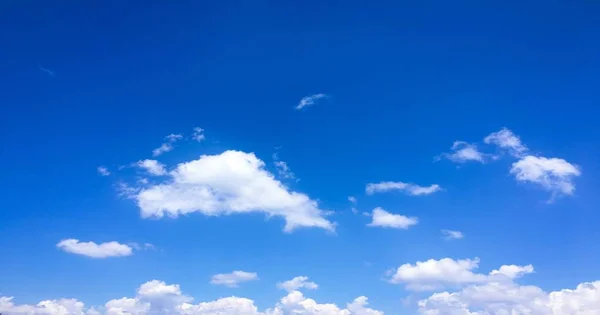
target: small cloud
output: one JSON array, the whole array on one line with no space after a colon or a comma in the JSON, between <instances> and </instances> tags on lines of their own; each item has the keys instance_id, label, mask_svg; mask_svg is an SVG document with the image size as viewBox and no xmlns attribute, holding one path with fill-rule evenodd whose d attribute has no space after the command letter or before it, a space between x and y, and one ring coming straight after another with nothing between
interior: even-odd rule
<instances>
[{"instance_id":1,"label":"small cloud","mask_svg":"<svg viewBox=\"0 0 600 315\"><path fill-rule=\"evenodd\" d=\"M104 176L109 176L111 174L109 170L104 166L100 166L97 169L97 173L98 171L99 175Z\"/></svg>"},{"instance_id":2,"label":"small cloud","mask_svg":"<svg viewBox=\"0 0 600 315\"><path fill-rule=\"evenodd\" d=\"M164 138L170 142L175 142L183 138L184 137L180 134L171 134L169 135Z\"/></svg>"},{"instance_id":3,"label":"small cloud","mask_svg":"<svg viewBox=\"0 0 600 315\"><path fill-rule=\"evenodd\" d=\"M47 68L41 67L40 65L39 69L40 71L45 73L52 77L55 77L55 72Z\"/></svg>"},{"instance_id":4,"label":"small cloud","mask_svg":"<svg viewBox=\"0 0 600 315\"><path fill-rule=\"evenodd\" d=\"M469 161L475 161L481 163L485 163L486 158L491 157L487 154L483 153L478 150L475 144L470 144L466 142L460 141L455 141L451 149L454 152L448 153L444 153L434 159L437 160L442 159L442 157L456 163L465 163Z\"/></svg>"},{"instance_id":5,"label":"small cloud","mask_svg":"<svg viewBox=\"0 0 600 315\"><path fill-rule=\"evenodd\" d=\"M366 193L370 195L376 193L380 193L395 190L403 191L408 194L413 196L428 195L440 191L441 187L437 184L433 184L429 186L420 186L415 184L409 183L399 182L395 182L388 181L388 182L372 183L366 184Z\"/></svg>"},{"instance_id":6,"label":"small cloud","mask_svg":"<svg viewBox=\"0 0 600 315\"><path fill-rule=\"evenodd\" d=\"M557 158L549 158L529 155L512 164L510 172L518 181L534 183L539 185L544 189L551 192L552 196L549 202L552 202L556 196L563 195L572 195L575 189L573 178L581 175L581 171L578 166L570 163L563 159Z\"/></svg>"},{"instance_id":7,"label":"small cloud","mask_svg":"<svg viewBox=\"0 0 600 315\"><path fill-rule=\"evenodd\" d=\"M449 230L443 229L445 230L441 230L442 234L443 234L445 239L448 240L453 240L465 238L463 233L459 231Z\"/></svg>"},{"instance_id":8,"label":"small cloud","mask_svg":"<svg viewBox=\"0 0 600 315\"><path fill-rule=\"evenodd\" d=\"M357 199L353 196L348 196L348 201L352 203L352 204L356 204L357 203Z\"/></svg>"},{"instance_id":9,"label":"small cloud","mask_svg":"<svg viewBox=\"0 0 600 315\"><path fill-rule=\"evenodd\" d=\"M286 162L280 160L279 157L278 153L274 153L272 157L273 157L274 163L280 177L286 179L296 179L296 177L289 167Z\"/></svg>"},{"instance_id":10,"label":"small cloud","mask_svg":"<svg viewBox=\"0 0 600 315\"><path fill-rule=\"evenodd\" d=\"M229 287L238 287L240 283L257 280L259 279L257 273L252 272L238 271L233 271L232 273L224 274L217 274L212 276L210 283L216 285L223 285Z\"/></svg>"},{"instance_id":11,"label":"small cloud","mask_svg":"<svg viewBox=\"0 0 600 315\"><path fill-rule=\"evenodd\" d=\"M133 250L130 246L113 241L99 244L92 242L81 242L76 239L66 239L59 242L56 246L63 251L74 254L81 255L93 258L105 258L112 257L129 256L133 254Z\"/></svg>"},{"instance_id":12,"label":"small cloud","mask_svg":"<svg viewBox=\"0 0 600 315\"><path fill-rule=\"evenodd\" d=\"M418 223L418 218L414 217L407 217L402 215L389 213L382 208L378 207L373 210L372 215L372 222L366 226L373 227L393 228L398 229L408 229L409 227Z\"/></svg>"},{"instance_id":13,"label":"small cloud","mask_svg":"<svg viewBox=\"0 0 600 315\"><path fill-rule=\"evenodd\" d=\"M193 130L192 140L193 139L196 141L200 142L206 139L204 133L204 129L199 127L195 127Z\"/></svg>"},{"instance_id":14,"label":"small cloud","mask_svg":"<svg viewBox=\"0 0 600 315\"><path fill-rule=\"evenodd\" d=\"M312 290L318 289L318 285L314 282L308 281L309 278L305 276L299 276L290 280L280 283L277 284L277 287L281 289L285 290L288 292L292 292L302 288Z\"/></svg>"},{"instance_id":15,"label":"small cloud","mask_svg":"<svg viewBox=\"0 0 600 315\"><path fill-rule=\"evenodd\" d=\"M117 182L116 187L117 193L120 197L128 199L135 199L137 198L137 194L140 192L140 188L130 186L130 185L124 182Z\"/></svg>"},{"instance_id":16,"label":"small cloud","mask_svg":"<svg viewBox=\"0 0 600 315\"><path fill-rule=\"evenodd\" d=\"M296 110L300 110L305 107L314 105L320 99L327 97L327 95L322 93L312 95L304 97L303 97L299 103L295 108Z\"/></svg>"},{"instance_id":17,"label":"small cloud","mask_svg":"<svg viewBox=\"0 0 600 315\"><path fill-rule=\"evenodd\" d=\"M510 154L516 157L521 157L529 149L524 145L522 144L519 137L515 135L512 131L506 128L504 128L499 131L490 134L483 139L486 144L493 144L503 149L508 150Z\"/></svg>"},{"instance_id":18,"label":"small cloud","mask_svg":"<svg viewBox=\"0 0 600 315\"><path fill-rule=\"evenodd\" d=\"M184 137L180 134L171 134L165 137L166 142L162 143L161 146L160 146L152 151L152 155L155 157L163 154L164 153L172 151L174 147L173 144L178 141L182 139Z\"/></svg>"},{"instance_id":19,"label":"small cloud","mask_svg":"<svg viewBox=\"0 0 600 315\"><path fill-rule=\"evenodd\" d=\"M167 174L167 172L165 168L165 165L155 160L147 159L146 160L142 160L137 162L136 165L140 168L144 169L145 170L150 174L156 176L162 176Z\"/></svg>"}]
</instances>

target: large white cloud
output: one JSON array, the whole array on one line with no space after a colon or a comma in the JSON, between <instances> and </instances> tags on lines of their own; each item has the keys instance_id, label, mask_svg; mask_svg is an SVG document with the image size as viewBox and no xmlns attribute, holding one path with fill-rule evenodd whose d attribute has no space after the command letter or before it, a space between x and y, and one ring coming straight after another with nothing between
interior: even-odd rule
<instances>
[{"instance_id":1,"label":"large white cloud","mask_svg":"<svg viewBox=\"0 0 600 315\"><path fill-rule=\"evenodd\" d=\"M195 212L213 216L255 212L261 212L271 216L277 216L285 219L284 231L289 232L301 227L317 227L332 231L335 225L324 217L326 212L320 209L317 202L304 194L291 191L264 168L265 164L252 153L237 151L226 151L217 155L203 155L199 159L179 164L162 183L141 189L135 196L143 217L162 217L166 215L174 217Z\"/></svg>"},{"instance_id":2,"label":"large white cloud","mask_svg":"<svg viewBox=\"0 0 600 315\"><path fill-rule=\"evenodd\" d=\"M253 272L249 272L237 270L230 273L224 274L217 274L212 276L211 280L211 284L228 286L229 287L238 287L240 283L251 281L259 279L257 273Z\"/></svg>"},{"instance_id":3,"label":"large white cloud","mask_svg":"<svg viewBox=\"0 0 600 315\"><path fill-rule=\"evenodd\" d=\"M98 244L94 242L81 242L76 239L63 239L56 246L62 250L69 253L86 256L93 258L103 258L125 256L133 255L133 249L130 245L121 244L115 241L102 243Z\"/></svg>"}]
</instances>

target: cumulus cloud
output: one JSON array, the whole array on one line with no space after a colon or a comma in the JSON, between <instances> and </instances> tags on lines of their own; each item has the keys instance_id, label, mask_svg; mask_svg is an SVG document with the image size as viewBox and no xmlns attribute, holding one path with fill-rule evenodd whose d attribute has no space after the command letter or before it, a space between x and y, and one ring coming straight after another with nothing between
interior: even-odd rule
<instances>
[{"instance_id":1,"label":"cumulus cloud","mask_svg":"<svg viewBox=\"0 0 600 315\"><path fill-rule=\"evenodd\" d=\"M253 300L235 296L217 299L213 301L194 303L193 298L183 293L179 285L166 283L162 281L152 280L141 285L134 297L124 297L108 301L104 305L104 314L111 315L156 315L160 314L199 315L286 315L290 314L305 315L383 315L383 312L368 307L368 299L364 296L357 297L343 308L331 303L322 304L312 299L305 297L300 291L291 291L272 307L260 312ZM0 297L0 313L8 315L96 315L101 314L93 308L86 309L82 302L72 299L51 300L41 302L36 305L15 305L12 297Z\"/></svg>"},{"instance_id":2,"label":"cumulus cloud","mask_svg":"<svg viewBox=\"0 0 600 315\"><path fill-rule=\"evenodd\" d=\"M483 274L474 272L479 266L480 258L455 260L450 258L445 258L438 260L434 259L430 259L426 261L418 261L414 264L406 263L391 272L390 283L399 284L404 284L408 290L419 291L431 291L447 287L459 287L465 285L492 282L505 282L534 271L533 266L502 265L498 270L494 270L488 274Z\"/></svg>"},{"instance_id":3,"label":"cumulus cloud","mask_svg":"<svg viewBox=\"0 0 600 315\"><path fill-rule=\"evenodd\" d=\"M520 138L517 136L510 130L506 128L504 128L499 131L490 134L483 139L486 144L493 144L503 149L508 150L510 154L516 157L520 157L529 149L524 145L522 144Z\"/></svg>"},{"instance_id":4,"label":"cumulus cloud","mask_svg":"<svg viewBox=\"0 0 600 315\"><path fill-rule=\"evenodd\" d=\"M300 110L305 107L315 105L318 100L326 97L328 95L321 93L312 95L304 97L303 97L299 103L295 108L296 110Z\"/></svg>"},{"instance_id":5,"label":"cumulus cloud","mask_svg":"<svg viewBox=\"0 0 600 315\"><path fill-rule=\"evenodd\" d=\"M211 216L258 212L284 218L286 223L283 231L290 232L299 227L319 227L333 232L335 225L324 217L326 211L320 209L317 202L304 194L289 190L269 172L264 169L265 164L252 153L237 151L227 151L217 155L203 155L199 159L179 164L162 183L143 188L135 197L143 218L154 217L158 218L168 215L174 217L196 212Z\"/></svg>"},{"instance_id":6,"label":"cumulus cloud","mask_svg":"<svg viewBox=\"0 0 600 315\"><path fill-rule=\"evenodd\" d=\"M206 138L204 134L204 129L199 127L194 127L193 130L192 139L194 139L196 141L201 142L205 140Z\"/></svg>"},{"instance_id":7,"label":"cumulus cloud","mask_svg":"<svg viewBox=\"0 0 600 315\"><path fill-rule=\"evenodd\" d=\"M445 239L450 240L460 239L464 238L464 234L460 231L458 231L443 229L445 230L441 230L442 234L443 234Z\"/></svg>"},{"instance_id":8,"label":"cumulus cloud","mask_svg":"<svg viewBox=\"0 0 600 315\"><path fill-rule=\"evenodd\" d=\"M137 161L136 166L142 169L143 169L151 175L158 176L162 176L167 174L167 172L165 168L165 165L157 161L158 160L144 159L146 160Z\"/></svg>"},{"instance_id":9,"label":"cumulus cloud","mask_svg":"<svg viewBox=\"0 0 600 315\"><path fill-rule=\"evenodd\" d=\"M257 273L253 272L238 271L234 271L226 274L217 274L212 276L210 283L216 285L223 285L229 287L238 287L240 283L251 281L259 279Z\"/></svg>"},{"instance_id":10,"label":"cumulus cloud","mask_svg":"<svg viewBox=\"0 0 600 315\"><path fill-rule=\"evenodd\" d=\"M408 229L409 227L418 223L418 219L415 217L407 217L402 215L389 213L382 208L378 207L372 211L372 222L367 225L370 227L380 227L387 228L404 229Z\"/></svg>"},{"instance_id":11,"label":"cumulus cloud","mask_svg":"<svg viewBox=\"0 0 600 315\"><path fill-rule=\"evenodd\" d=\"M542 188L551 192L553 196L562 195L572 195L575 189L573 178L582 175L579 167L570 163L563 159L557 158L552 158L538 157L529 155L512 164L510 173L514 175L517 180L523 182L528 182L540 185Z\"/></svg>"},{"instance_id":12,"label":"cumulus cloud","mask_svg":"<svg viewBox=\"0 0 600 315\"><path fill-rule=\"evenodd\" d=\"M129 256L133 254L133 249L129 245L121 244L115 241L98 244L93 242L81 242L76 239L63 239L56 246L63 251L74 254L81 255L93 258L105 258L112 257Z\"/></svg>"},{"instance_id":13,"label":"cumulus cloud","mask_svg":"<svg viewBox=\"0 0 600 315\"><path fill-rule=\"evenodd\" d=\"M277 287L285 290L289 292L297 291L297 290L302 288L306 289L313 290L318 288L318 286L315 282L309 281L308 280L309 278L305 276L299 276L290 280L283 282L277 284Z\"/></svg>"},{"instance_id":14,"label":"cumulus cloud","mask_svg":"<svg viewBox=\"0 0 600 315\"><path fill-rule=\"evenodd\" d=\"M172 151L174 147L173 144L178 141L182 139L184 137L180 134L171 134L165 137L166 142L163 143L157 148L152 151L152 155L155 157L163 154L164 153Z\"/></svg>"},{"instance_id":15,"label":"cumulus cloud","mask_svg":"<svg viewBox=\"0 0 600 315\"><path fill-rule=\"evenodd\" d=\"M99 166L97 169L98 174L102 176L109 176L111 174L109 170L104 166Z\"/></svg>"},{"instance_id":16,"label":"cumulus cloud","mask_svg":"<svg viewBox=\"0 0 600 315\"><path fill-rule=\"evenodd\" d=\"M409 183L399 182L385 181L387 182L374 183L370 183L366 185L366 193L370 195L377 193L387 192L395 190L404 192L410 195L414 196L427 195L440 191L441 187L437 184L433 184L429 186L420 186L415 184Z\"/></svg>"},{"instance_id":17,"label":"cumulus cloud","mask_svg":"<svg viewBox=\"0 0 600 315\"><path fill-rule=\"evenodd\" d=\"M452 152L448 153L444 153L435 159L445 158L456 163L465 163L471 161L473 161L481 163L485 163L486 159L488 159L490 155L480 152L475 144L470 144L466 142L462 141L455 141L451 148Z\"/></svg>"}]
</instances>

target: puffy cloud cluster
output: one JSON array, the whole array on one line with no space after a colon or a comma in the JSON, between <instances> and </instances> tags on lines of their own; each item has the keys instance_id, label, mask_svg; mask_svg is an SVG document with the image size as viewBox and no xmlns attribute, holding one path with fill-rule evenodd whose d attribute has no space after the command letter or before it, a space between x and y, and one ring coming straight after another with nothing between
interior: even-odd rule
<instances>
[{"instance_id":1,"label":"puffy cloud cluster","mask_svg":"<svg viewBox=\"0 0 600 315\"><path fill-rule=\"evenodd\" d=\"M36 305L15 305L10 297L0 297L0 312L4 315L94 315L98 314L115 315L173 315L177 314L186 315L322 315L381 315L384 313L368 307L368 299L362 296L355 299L343 308L331 303L321 304L314 300L306 297L299 291L291 291L272 307L260 312L252 299L231 296L208 302L193 303L193 298L182 293L179 285L170 285L158 280L152 280L141 285L138 289L135 297L125 297L108 301L103 307L95 308L86 309L82 302L71 299L44 301Z\"/></svg>"},{"instance_id":2,"label":"puffy cloud cluster","mask_svg":"<svg viewBox=\"0 0 600 315\"><path fill-rule=\"evenodd\" d=\"M335 225L324 217L326 212L320 209L317 202L304 194L290 190L264 168L265 163L253 154L239 151L226 151L217 155L203 155L199 159L179 164L174 170L170 171L162 182L139 190L133 197L141 210L142 217L162 217L166 215L174 217L196 212L211 216L226 215L255 212L262 212L269 216L283 217L286 222L284 229L287 233L301 227L316 227L333 231Z\"/></svg>"}]
</instances>

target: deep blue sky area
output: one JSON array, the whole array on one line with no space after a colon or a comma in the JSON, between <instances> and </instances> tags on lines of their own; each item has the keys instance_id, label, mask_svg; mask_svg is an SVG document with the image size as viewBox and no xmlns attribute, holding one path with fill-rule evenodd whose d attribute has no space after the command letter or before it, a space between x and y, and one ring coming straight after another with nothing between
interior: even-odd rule
<instances>
[{"instance_id":1,"label":"deep blue sky area","mask_svg":"<svg viewBox=\"0 0 600 315\"><path fill-rule=\"evenodd\" d=\"M252 299L261 311L274 306L285 293L275 283L307 275L320 289L301 292L320 303L334 303L343 308L357 296L368 296L370 307L391 314L415 314L418 300L432 294L390 283L388 269L431 259L481 259L474 272L486 274L502 265L533 265L536 271L517 281L523 285L535 285L548 292L576 287L580 283L600 280L599 207L600 106L600 3L591 1L27 1L0 2L0 162L2 166L0 220L0 296L13 296L16 304L36 304L42 300L70 297L101 308L108 300L135 296L138 286L153 279L177 285L197 303L234 295ZM119 182L134 186L141 173L130 163L155 158L170 171L180 163L199 159L200 155L220 155L228 149L254 154L285 189L310 196L336 225L335 233L312 227L284 233L284 219L259 213L207 216L200 212L156 219L143 218L135 198L118 195ZM528 147L527 155L565 160L581 172L568 180L577 188L570 194L517 178L509 170L523 158L484 141L485 137L506 127ZM97 259L71 254L57 247L60 240L73 238L85 242L151 243L155 249L135 250L132 256ZM412 196L404 190L367 195L365 185L388 181L441 186L441 190L428 195ZM420 220L406 230L369 226L374 207ZM256 272L259 278L234 288L209 284L212 275L236 270ZM486 161L452 161L447 154L456 140L477 145ZM184 135L171 152L153 158L152 152L170 134ZM294 109L302 98L320 93L327 95L301 110ZM274 162L285 161L297 179L281 177ZM462 231L463 239L444 240L442 229ZM201 143L190 139L193 127L203 127L205 138ZM106 166L111 176L99 176L97 167ZM169 174L150 183L170 184ZM348 195L358 198L355 206L347 200ZM460 289L454 284L439 291Z\"/></svg>"}]
</instances>

